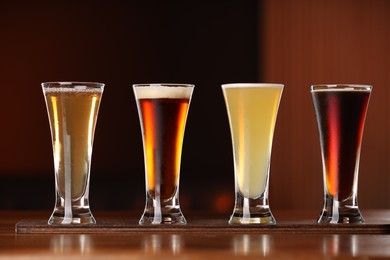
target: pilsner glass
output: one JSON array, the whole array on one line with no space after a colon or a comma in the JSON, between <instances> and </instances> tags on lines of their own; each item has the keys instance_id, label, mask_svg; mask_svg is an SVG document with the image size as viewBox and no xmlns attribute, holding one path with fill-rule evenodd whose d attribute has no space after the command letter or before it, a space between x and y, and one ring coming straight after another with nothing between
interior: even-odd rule
<instances>
[{"instance_id":1,"label":"pilsner glass","mask_svg":"<svg viewBox=\"0 0 390 260\"><path fill-rule=\"evenodd\" d=\"M50 224L91 224L96 222L90 210L89 203L89 191L90 169L95 128L100 102L104 87L104 84L98 83L76 82L50 82L42 84L50 124L54 159L56 200L54 210L48 222Z\"/></svg>"},{"instance_id":2,"label":"pilsner glass","mask_svg":"<svg viewBox=\"0 0 390 260\"><path fill-rule=\"evenodd\" d=\"M229 221L230 224L272 224L276 223L269 207L268 198L269 173L271 156L272 142L279 104L284 86L282 84L239 83L235 84L228 84L222 85L229 121L233 148L235 180L235 206L234 211Z\"/></svg>"},{"instance_id":3,"label":"pilsner glass","mask_svg":"<svg viewBox=\"0 0 390 260\"><path fill-rule=\"evenodd\" d=\"M182 148L185 126L189 107L194 85L180 84L134 84L133 88L136 100L142 132L145 168L146 194L146 203L144 212L139 222L141 224L185 224L186 221L181 211L179 203L179 183Z\"/></svg>"},{"instance_id":4,"label":"pilsner glass","mask_svg":"<svg viewBox=\"0 0 390 260\"><path fill-rule=\"evenodd\" d=\"M367 85L312 85L311 90L319 131L322 158L324 191L324 206L321 214L318 220L319 223L363 223L364 219L360 212L357 201L357 193L358 177L360 154L364 125L367 110L372 87Z\"/></svg>"}]
</instances>

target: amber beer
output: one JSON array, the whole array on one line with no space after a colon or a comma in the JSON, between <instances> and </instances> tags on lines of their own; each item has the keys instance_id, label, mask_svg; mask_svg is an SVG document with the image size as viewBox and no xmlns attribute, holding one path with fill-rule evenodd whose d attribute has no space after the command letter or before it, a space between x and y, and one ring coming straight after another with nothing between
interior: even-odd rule
<instances>
[{"instance_id":1,"label":"amber beer","mask_svg":"<svg viewBox=\"0 0 390 260\"><path fill-rule=\"evenodd\" d=\"M178 193L180 169L183 139L187 115L191 98L193 87L183 86L157 85L136 85L134 88L141 125L143 137L144 154L145 160L146 182L147 195L148 199L155 201L153 205L159 204L164 212L164 207L169 208L170 203L178 204ZM153 211L152 215L156 215L155 208L149 208L148 212ZM169 217L167 221L173 218ZM141 221L143 225L146 223Z\"/></svg>"},{"instance_id":2,"label":"amber beer","mask_svg":"<svg viewBox=\"0 0 390 260\"><path fill-rule=\"evenodd\" d=\"M188 110L189 102L189 98L158 98L152 99L147 98L143 99L138 99L138 104L143 112L141 113L144 132L145 153L148 171L147 170L148 192L153 199L158 198L165 200L171 199L174 195L177 189L179 178L180 161L186 116Z\"/></svg>"},{"instance_id":3,"label":"amber beer","mask_svg":"<svg viewBox=\"0 0 390 260\"><path fill-rule=\"evenodd\" d=\"M52 140L54 159L56 187L56 205L52 216L49 221L50 224L73 223L94 223L95 221L89 209L88 194L90 166L95 127L101 98L103 91L103 84L95 83L65 83L46 83L42 84L49 118Z\"/></svg>"}]
</instances>

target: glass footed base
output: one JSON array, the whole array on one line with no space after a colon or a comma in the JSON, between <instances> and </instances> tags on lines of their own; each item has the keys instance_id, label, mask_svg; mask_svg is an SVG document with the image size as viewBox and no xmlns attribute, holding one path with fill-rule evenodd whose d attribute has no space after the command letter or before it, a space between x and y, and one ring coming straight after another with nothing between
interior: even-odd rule
<instances>
[{"instance_id":1,"label":"glass footed base","mask_svg":"<svg viewBox=\"0 0 390 260\"><path fill-rule=\"evenodd\" d=\"M364 219L358 207L356 197L352 196L342 201L338 201L336 198L326 195L325 197L323 210L317 222L321 224L325 224L330 223L328 224L349 223L364 223Z\"/></svg>"},{"instance_id":2,"label":"glass footed base","mask_svg":"<svg viewBox=\"0 0 390 260\"><path fill-rule=\"evenodd\" d=\"M167 200L154 199L147 193L146 199L146 203L144 212L139 222L140 225L165 224L186 224L187 222L184 216L181 211L177 195L175 195L171 198Z\"/></svg>"},{"instance_id":3,"label":"glass footed base","mask_svg":"<svg viewBox=\"0 0 390 260\"><path fill-rule=\"evenodd\" d=\"M354 207L355 208L338 208L337 210L333 209L331 210L323 209L322 213L317 222L321 224L328 224L349 223L364 223L365 221L358 208Z\"/></svg>"},{"instance_id":4,"label":"glass footed base","mask_svg":"<svg viewBox=\"0 0 390 260\"><path fill-rule=\"evenodd\" d=\"M259 209L257 209L258 213L252 213L253 211L249 214L247 213L243 213L237 210L232 214L228 223L231 224L276 224L276 221L271 212L269 209L263 209L259 211Z\"/></svg>"},{"instance_id":5,"label":"glass footed base","mask_svg":"<svg viewBox=\"0 0 390 260\"><path fill-rule=\"evenodd\" d=\"M76 213L70 214L70 216L65 217L64 211L60 210L55 210L51 216L48 222L49 225L64 224L96 224L96 221L90 211L80 213Z\"/></svg>"},{"instance_id":6,"label":"glass footed base","mask_svg":"<svg viewBox=\"0 0 390 260\"><path fill-rule=\"evenodd\" d=\"M162 224L186 224L187 222L183 215L181 212L182 211L171 213L154 214L153 212L145 211L139 222L140 225Z\"/></svg>"}]
</instances>

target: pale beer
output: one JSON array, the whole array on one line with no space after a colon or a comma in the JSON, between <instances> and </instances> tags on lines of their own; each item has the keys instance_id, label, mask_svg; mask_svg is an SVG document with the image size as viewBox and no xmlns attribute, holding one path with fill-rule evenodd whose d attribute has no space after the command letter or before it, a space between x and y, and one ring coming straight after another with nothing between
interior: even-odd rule
<instances>
[{"instance_id":1,"label":"pale beer","mask_svg":"<svg viewBox=\"0 0 390 260\"><path fill-rule=\"evenodd\" d=\"M230 123L234 153L234 159L238 188L244 197L249 198L258 198L264 193L268 180L273 136L279 103L283 88L279 86L275 86L254 87L243 85L239 87L226 87L223 89L227 107Z\"/></svg>"},{"instance_id":2,"label":"pale beer","mask_svg":"<svg viewBox=\"0 0 390 260\"><path fill-rule=\"evenodd\" d=\"M239 83L235 84L228 84L222 85L229 120L233 149L234 169L236 198L234 210L229 222L232 224L272 224L276 223L268 204L268 190L270 163L273 137L279 104L284 86L280 84L260 84Z\"/></svg>"}]
</instances>

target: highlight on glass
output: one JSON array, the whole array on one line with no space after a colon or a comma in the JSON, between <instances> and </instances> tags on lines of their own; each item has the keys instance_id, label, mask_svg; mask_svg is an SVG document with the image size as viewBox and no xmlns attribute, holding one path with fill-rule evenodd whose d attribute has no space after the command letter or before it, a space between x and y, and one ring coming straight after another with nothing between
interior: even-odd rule
<instances>
[{"instance_id":1,"label":"highlight on glass","mask_svg":"<svg viewBox=\"0 0 390 260\"><path fill-rule=\"evenodd\" d=\"M318 220L319 223L363 223L364 219L359 209L357 200L358 178L360 155L365 120L369 102L372 86L366 85L358 85L341 84L337 85L315 85L311 86L311 90L319 132L322 160L324 191L324 204L322 212Z\"/></svg>"},{"instance_id":2,"label":"highlight on glass","mask_svg":"<svg viewBox=\"0 0 390 260\"><path fill-rule=\"evenodd\" d=\"M92 151L95 129L100 103L104 88L104 84L100 83L86 82L50 82L41 84L46 104L50 125L53 151L54 161L55 185L56 200L54 210L48 222L50 224L92 224L96 222L90 210L89 201L90 169L91 165Z\"/></svg>"},{"instance_id":3,"label":"highlight on glass","mask_svg":"<svg viewBox=\"0 0 390 260\"><path fill-rule=\"evenodd\" d=\"M250 83L238 83L234 84L223 84L222 88L228 115L230 127L233 149L234 165L235 187L235 207L229 221L230 224L272 224L276 223L269 206L268 198L270 165L273 136L279 105L283 91L284 85L280 84Z\"/></svg>"},{"instance_id":4,"label":"highlight on glass","mask_svg":"<svg viewBox=\"0 0 390 260\"><path fill-rule=\"evenodd\" d=\"M146 203L144 211L139 223L143 225L150 224L185 224L186 220L180 209L179 198L179 189L180 169L182 150L186 121L194 86L189 84L134 84L133 88L137 104L142 133L145 168L146 194Z\"/></svg>"}]
</instances>

